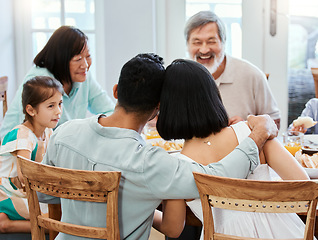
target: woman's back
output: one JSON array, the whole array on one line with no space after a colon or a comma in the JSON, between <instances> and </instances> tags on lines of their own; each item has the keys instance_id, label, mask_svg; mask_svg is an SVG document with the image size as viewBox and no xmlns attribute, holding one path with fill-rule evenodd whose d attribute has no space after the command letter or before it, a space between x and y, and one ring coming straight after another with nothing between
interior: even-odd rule
<instances>
[{"instance_id":1,"label":"woman's back","mask_svg":"<svg viewBox=\"0 0 318 240\"><path fill-rule=\"evenodd\" d=\"M186 141L183 148L182 153L190 158L195 161L204 165L207 165L212 162L216 162L220 160L233 151L235 147L239 144L238 139L232 127L226 127L221 130L221 132L214 134L212 134L208 137L204 139L200 138L195 138ZM248 136L250 132L249 128L244 122L240 122L239 125L246 129L246 133L244 138Z\"/></svg>"}]
</instances>

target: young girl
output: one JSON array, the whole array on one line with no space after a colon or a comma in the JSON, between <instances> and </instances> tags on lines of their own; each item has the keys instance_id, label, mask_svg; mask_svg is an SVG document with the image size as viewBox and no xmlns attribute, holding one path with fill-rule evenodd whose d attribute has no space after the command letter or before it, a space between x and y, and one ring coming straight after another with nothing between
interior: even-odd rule
<instances>
[{"instance_id":1,"label":"young girl","mask_svg":"<svg viewBox=\"0 0 318 240\"><path fill-rule=\"evenodd\" d=\"M26 194L22 189L22 184L23 178L19 167L17 163L17 154L37 162L41 162L47 146L50 137L52 133L52 128L56 127L61 114L63 86L60 82L50 77L43 76L39 76L31 79L23 85L22 100L23 111L25 115L25 119L23 123L12 129L4 138L0 150L0 232L30 232L30 227L29 214L27 204Z\"/></svg>"},{"instance_id":2,"label":"young girl","mask_svg":"<svg viewBox=\"0 0 318 240\"><path fill-rule=\"evenodd\" d=\"M165 140L176 139L185 139L184 146L178 158L187 161L200 163L204 165L219 161L228 154L242 141L250 134L250 129L243 121L228 127L228 117L215 83L210 73L201 64L187 60L175 60L166 70L165 80L162 90L160 102L160 112L157 123L158 132ZM284 214L262 213L232 211L214 208L212 214L216 216L215 227L216 232L256 238L299 238L303 237L305 225L296 214ZM266 142L260 155L261 164L247 178L262 180L271 180L269 165L284 180L305 180L309 179L307 174L296 160L277 140L273 139ZM164 213L162 218L157 215L154 220L154 225L158 230L173 231L168 227L176 225L172 220L179 225L184 222L184 215L175 211L185 208L172 206L177 204L177 199L170 203L168 199L165 211L172 211L168 214ZM187 204L199 219L203 221L202 207L199 199L188 201ZM181 217L172 219L167 216L177 216ZM180 199L179 204L184 205L184 201Z\"/></svg>"}]
</instances>

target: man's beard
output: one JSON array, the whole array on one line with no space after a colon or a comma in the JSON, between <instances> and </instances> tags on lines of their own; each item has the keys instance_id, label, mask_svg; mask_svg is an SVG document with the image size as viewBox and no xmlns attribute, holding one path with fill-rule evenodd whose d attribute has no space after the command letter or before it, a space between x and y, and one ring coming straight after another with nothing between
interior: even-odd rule
<instances>
[{"instance_id":1,"label":"man's beard","mask_svg":"<svg viewBox=\"0 0 318 240\"><path fill-rule=\"evenodd\" d=\"M211 74L215 73L218 68L223 61L224 59L224 48L221 53L220 51L221 56L218 58L217 58L215 53L201 54L200 53L195 56L195 60L198 62L197 58L198 59L201 56L205 56L210 55L210 57L214 59L213 63L212 65L202 64L202 65L206 67L206 68Z\"/></svg>"}]
</instances>

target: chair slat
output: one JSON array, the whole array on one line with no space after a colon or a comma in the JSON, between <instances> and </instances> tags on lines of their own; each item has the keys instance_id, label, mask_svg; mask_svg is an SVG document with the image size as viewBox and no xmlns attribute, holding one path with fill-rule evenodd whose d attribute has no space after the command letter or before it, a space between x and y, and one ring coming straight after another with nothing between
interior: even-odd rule
<instances>
[{"instance_id":1,"label":"chair slat","mask_svg":"<svg viewBox=\"0 0 318 240\"><path fill-rule=\"evenodd\" d=\"M198 174L196 177L196 182L201 184L198 186L207 194L216 196L220 196L229 198L257 200L261 198L265 201L297 201L312 200L315 195L315 191L311 191L318 188L316 182L302 180L296 181L261 181L241 179L227 178L223 177L213 178L213 184L211 184L211 181L203 176ZM260 191L255 191L254 189L258 189Z\"/></svg>"},{"instance_id":2,"label":"chair slat","mask_svg":"<svg viewBox=\"0 0 318 240\"><path fill-rule=\"evenodd\" d=\"M32 190L46 194L53 196L58 197L69 199L84 201L101 202L105 202L107 201L108 191L107 192L99 191L95 191L81 190L66 188L60 186L56 187L56 184L50 184L32 180L30 180L30 186Z\"/></svg>"},{"instance_id":3,"label":"chair slat","mask_svg":"<svg viewBox=\"0 0 318 240\"><path fill-rule=\"evenodd\" d=\"M240 237L228 235L225 234L215 233L214 238L214 240L255 240L256 238L252 238ZM272 240L274 239L261 238L257 238L259 240ZM287 239L290 240L304 240L301 238L295 238L293 239ZM275 239L278 240L287 240L285 239Z\"/></svg>"},{"instance_id":4,"label":"chair slat","mask_svg":"<svg viewBox=\"0 0 318 240\"><path fill-rule=\"evenodd\" d=\"M298 213L307 212L309 207L310 201L286 202L280 202L262 201L248 200L236 199L217 197L213 196L213 197L209 196L209 202L212 207L234 210L238 211L255 212L263 212L272 213L276 212L283 213Z\"/></svg>"},{"instance_id":5,"label":"chair slat","mask_svg":"<svg viewBox=\"0 0 318 240\"><path fill-rule=\"evenodd\" d=\"M107 239L108 237L107 232L105 228L92 227L75 225L76 224L64 223L41 215L37 217L38 221L38 225L47 229L51 229L58 232L62 232L67 234L74 235L82 237L90 237L94 236L94 238L103 239Z\"/></svg>"},{"instance_id":6,"label":"chair slat","mask_svg":"<svg viewBox=\"0 0 318 240\"><path fill-rule=\"evenodd\" d=\"M90 171L91 175L87 175L87 171L83 170L76 170L76 175L73 174L73 170L51 166L48 166L44 169L40 163L36 163L30 166L28 165L24 165L25 171L25 175L28 179L39 182L37 184L51 184L62 187L66 185L71 189L84 190L90 189L92 191L111 191L117 187L115 182L113 182L113 178L117 175L116 172L109 172L109 174L105 174L105 172L97 171Z\"/></svg>"}]
</instances>

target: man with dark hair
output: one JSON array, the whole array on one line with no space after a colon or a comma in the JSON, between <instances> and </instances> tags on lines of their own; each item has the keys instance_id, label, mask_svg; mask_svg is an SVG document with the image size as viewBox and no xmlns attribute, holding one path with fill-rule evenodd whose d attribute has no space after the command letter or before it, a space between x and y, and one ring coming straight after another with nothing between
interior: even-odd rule
<instances>
[{"instance_id":1,"label":"man with dark hair","mask_svg":"<svg viewBox=\"0 0 318 240\"><path fill-rule=\"evenodd\" d=\"M204 166L174 158L162 149L146 144L140 134L146 123L157 115L160 95L165 73L162 60L159 56L152 54L139 54L126 63L122 68L118 83L113 88L114 97L118 100L113 114L108 117L101 115L81 120L73 120L63 124L56 130L51 138L43 163L50 165L67 168L97 171L121 171L122 175L119 191L119 222L121 239L142 240L148 239L152 225L155 208L159 206L163 199L183 199L200 198L192 175L193 171L217 175L245 178L256 166L259 162L258 151L267 139L277 135L277 128L269 116L249 117L249 124L253 130L249 138L247 139L225 158L219 162ZM106 223L105 214L106 209L103 204L87 203L77 201L61 199L62 207L62 221L78 224L100 227L104 227ZM56 239L76 239L60 233Z\"/></svg>"}]
</instances>

